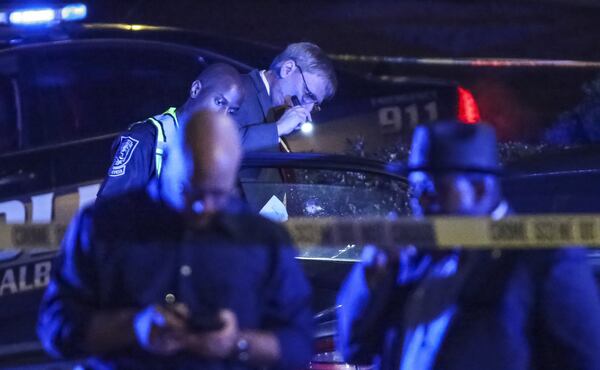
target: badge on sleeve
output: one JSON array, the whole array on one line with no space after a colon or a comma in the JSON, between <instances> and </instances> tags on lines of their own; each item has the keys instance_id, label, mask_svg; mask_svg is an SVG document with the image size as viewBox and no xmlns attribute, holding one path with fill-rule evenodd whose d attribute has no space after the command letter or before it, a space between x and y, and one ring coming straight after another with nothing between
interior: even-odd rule
<instances>
[{"instance_id":1,"label":"badge on sleeve","mask_svg":"<svg viewBox=\"0 0 600 370\"><path fill-rule=\"evenodd\" d=\"M108 173L109 177L116 177L124 175L126 171L126 165L130 160L135 149L140 141L128 136L120 136L120 143L111 166Z\"/></svg>"}]
</instances>

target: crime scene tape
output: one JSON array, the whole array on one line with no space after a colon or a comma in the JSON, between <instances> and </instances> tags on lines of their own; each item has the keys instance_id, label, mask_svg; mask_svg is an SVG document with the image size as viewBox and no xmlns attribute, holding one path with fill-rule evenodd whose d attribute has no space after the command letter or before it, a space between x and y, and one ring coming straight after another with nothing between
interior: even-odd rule
<instances>
[{"instance_id":1,"label":"crime scene tape","mask_svg":"<svg viewBox=\"0 0 600 370\"><path fill-rule=\"evenodd\" d=\"M301 248L315 246L329 246L364 245L371 244L384 247L392 247L400 245L413 245L417 247L446 249L458 247L484 249L535 248L543 248L577 246L600 247L600 215L589 215L578 215L510 216L497 221L487 218L455 217L433 217L421 220L410 218L402 218L395 220L389 220L382 218L361 219L341 218L292 218L285 224L296 245Z\"/></svg>"},{"instance_id":2,"label":"crime scene tape","mask_svg":"<svg viewBox=\"0 0 600 370\"><path fill-rule=\"evenodd\" d=\"M284 224L296 245L300 248L317 246L330 247L371 244L381 246L411 245L427 248L453 248L458 247L482 249L537 248L568 247L573 246L600 247L600 214L587 214L583 215L556 215L512 216L497 220L486 218L460 217L433 217L422 219L405 217L394 220L383 218L350 218L346 217L328 218L291 218ZM53 224L26 224L24 225L0 225L0 249L57 248L66 230L65 225Z\"/></svg>"},{"instance_id":3,"label":"crime scene tape","mask_svg":"<svg viewBox=\"0 0 600 370\"><path fill-rule=\"evenodd\" d=\"M7 249L22 249L45 248L58 248L66 230L66 225L56 224L25 224L21 225L11 224L2 224L0 227L0 250Z\"/></svg>"}]
</instances>

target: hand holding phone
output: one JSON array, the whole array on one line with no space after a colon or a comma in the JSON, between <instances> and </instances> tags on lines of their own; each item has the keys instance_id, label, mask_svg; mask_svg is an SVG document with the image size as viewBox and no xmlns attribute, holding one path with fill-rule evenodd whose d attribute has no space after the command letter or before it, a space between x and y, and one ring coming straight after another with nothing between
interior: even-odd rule
<instances>
[{"instance_id":1,"label":"hand holding phone","mask_svg":"<svg viewBox=\"0 0 600 370\"><path fill-rule=\"evenodd\" d=\"M192 315L188 321L188 327L193 331L203 332L210 331L217 331L223 328L225 323L222 321L218 313L215 312L214 314L200 314Z\"/></svg>"}]
</instances>

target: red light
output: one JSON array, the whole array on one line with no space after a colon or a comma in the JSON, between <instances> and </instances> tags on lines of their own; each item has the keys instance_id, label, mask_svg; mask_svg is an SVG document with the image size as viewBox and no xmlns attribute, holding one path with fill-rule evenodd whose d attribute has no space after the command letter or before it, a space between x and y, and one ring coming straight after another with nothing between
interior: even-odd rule
<instances>
[{"instance_id":1,"label":"red light","mask_svg":"<svg viewBox=\"0 0 600 370\"><path fill-rule=\"evenodd\" d=\"M468 90L460 86L457 88L458 92L458 120L464 123L470 124L474 124L480 121L480 115L478 106L474 98L472 93Z\"/></svg>"}]
</instances>

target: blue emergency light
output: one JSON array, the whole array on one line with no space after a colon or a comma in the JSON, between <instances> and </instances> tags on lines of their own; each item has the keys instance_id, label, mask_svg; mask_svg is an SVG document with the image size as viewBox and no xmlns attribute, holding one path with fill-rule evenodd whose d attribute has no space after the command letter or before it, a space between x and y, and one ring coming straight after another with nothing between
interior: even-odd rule
<instances>
[{"instance_id":1,"label":"blue emergency light","mask_svg":"<svg viewBox=\"0 0 600 370\"><path fill-rule=\"evenodd\" d=\"M44 8L40 8L38 9L31 9L14 11L10 13L8 19L10 24L15 25L33 25L50 23L56 20L56 11L52 9Z\"/></svg>"},{"instance_id":2,"label":"blue emergency light","mask_svg":"<svg viewBox=\"0 0 600 370\"><path fill-rule=\"evenodd\" d=\"M7 24L14 26L35 26L55 24L64 21L73 21L85 19L87 15L87 5L79 3L77 4L70 4L60 8L43 7L15 9L4 12L0 12L0 23Z\"/></svg>"},{"instance_id":3,"label":"blue emergency light","mask_svg":"<svg viewBox=\"0 0 600 370\"><path fill-rule=\"evenodd\" d=\"M68 5L61 9L61 17L63 21L71 21L82 20L87 17L87 6L83 4L71 4L73 5Z\"/></svg>"}]
</instances>

